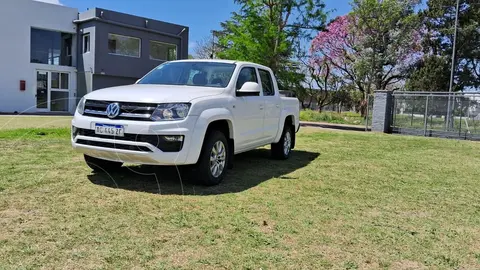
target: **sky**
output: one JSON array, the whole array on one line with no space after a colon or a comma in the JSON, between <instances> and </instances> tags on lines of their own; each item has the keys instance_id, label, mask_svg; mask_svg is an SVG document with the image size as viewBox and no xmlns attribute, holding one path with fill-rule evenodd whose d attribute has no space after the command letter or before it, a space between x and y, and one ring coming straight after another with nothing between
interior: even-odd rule
<instances>
[{"instance_id":1,"label":"sky","mask_svg":"<svg viewBox=\"0 0 480 270\"><path fill-rule=\"evenodd\" d=\"M189 39L189 53L193 53L196 42L210 35L210 31L216 29L220 29L220 22L228 20L232 12L238 10L238 6L233 3L233 0L41 0L39 1L65 5L71 7L78 8L80 12L84 11L88 8L98 7L158 20L188 26L190 30ZM327 11L331 11L330 18L348 13L350 10L349 0L324 0Z\"/></svg>"}]
</instances>

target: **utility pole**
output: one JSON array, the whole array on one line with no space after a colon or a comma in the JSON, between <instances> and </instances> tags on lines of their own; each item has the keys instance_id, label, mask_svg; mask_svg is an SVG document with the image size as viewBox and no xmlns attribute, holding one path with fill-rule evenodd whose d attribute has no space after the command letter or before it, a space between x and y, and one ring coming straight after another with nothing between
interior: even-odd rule
<instances>
[{"instance_id":1,"label":"utility pole","mask_svg":"<svg viewBox=\"0 0 480 270\"><path fill-rule=\"evenodd\" d=\"M447 117L447 130L448 128L449 130L453 123L451 120L453 120L452 111L452 107L451 100L453 87L454 77L455 66L456 54L456 44L458 29L459 8L460 4L460 0L457 0L456 5L455 25L454 28L454 37L452 49L454 50L452 51L451 68L450 80L449 89L449 96L448 100Z\"/></svg>"},{"instance_id":2,"label":"utility pole","mask_svg":"<svg viewBox=\"0 0 480 270\"><path fill-rule=\"evenodd\" d=\"M215 35L217 31L213 30L212 31L212 50L211 57L209 58L214 59L215 51Z\"/></svg>"}]
</instances>

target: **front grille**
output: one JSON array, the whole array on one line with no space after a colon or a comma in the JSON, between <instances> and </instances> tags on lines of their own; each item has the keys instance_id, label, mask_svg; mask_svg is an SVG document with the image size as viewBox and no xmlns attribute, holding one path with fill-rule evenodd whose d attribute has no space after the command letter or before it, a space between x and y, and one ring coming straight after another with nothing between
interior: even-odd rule
<instances>
[{"instance_id":1,"label":"front grille","mask_svg":"<svg viewBox=\"0 0 480 270\"><path fill-rule=\"evenodd\" d=\"M142 146L127 145L114 143L104 142L93 141L80 139L75 143L79 144L106 148L117 149L127 150L145 152L152 152L148 147Z\"/></svg>"},{"instance_id":2,"label":"front grille","mask_svg":"<svg viewBox=\"0 0 480 270\"><path fill-rule=\"evenodd\" d=\"M119 102L120 106L120 111L119 115L113 119L131 120L146 121L151 121L150 117L156 108L158 104L146 103ZM109 118L106 114L106 109L108 105L116 101L104 101L90 100L86 100L85 103L84 115L102 118Z\"/></svg>"},{"instance_id":3,"label":"front grille","mask_svg":"<svg viewBox=\"0 0 480 270\"><path fill-rule=\"evenodd\" d=\"M125 133L123 137L103 135L99 134L95 134L95 130L86 129L82 129L78 128L77 131L77 135L80 135L90 137L109 139L113 139L121 141L142 142L148 143L159 149L164 152L179 152L183 147L183 141L177 142L172 142L164 140L162 135L153 135L133 134Z\"/></svg>"}]
</instances>

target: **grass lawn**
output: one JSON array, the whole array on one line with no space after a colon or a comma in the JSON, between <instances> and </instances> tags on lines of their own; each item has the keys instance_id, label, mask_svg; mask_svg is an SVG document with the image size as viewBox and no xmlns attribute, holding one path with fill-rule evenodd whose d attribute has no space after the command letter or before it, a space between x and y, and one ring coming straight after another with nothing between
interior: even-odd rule
<instances>
[{"instance_id":1,"label":"grass lawn","mask_svg":"<svg viewBox=\"0 0 480 270\"><path fill-rule=\"evenodd\" d=\"M14 115L0 115L0 131L8 129L16 129L36 127L37 128L48 128L69 127L73 116L36 116Z\"/></svg>"},{"instance_id":2,"label":"grass lawn","mask_svg":"<svg viewBox=\"0 0 480 270\"><path fill-rule=\"evenodd\" d=\"M68 128L0 131L0 265L0 269L60 268L77 269L107 268L228 269L243 268L260 269L379 269L457 268L480 269L480 144L473 142L365 133L342 132L305 129L298 136L298 146L289 161L269 160L267 149L261 149L236 157L235 169L230 171L225 182L218 186L207 188L180 181L174 168L160 168L131 166L110 175L92 173L83 162L81 155L70 150Z\"/></svg>"}]
</instances>

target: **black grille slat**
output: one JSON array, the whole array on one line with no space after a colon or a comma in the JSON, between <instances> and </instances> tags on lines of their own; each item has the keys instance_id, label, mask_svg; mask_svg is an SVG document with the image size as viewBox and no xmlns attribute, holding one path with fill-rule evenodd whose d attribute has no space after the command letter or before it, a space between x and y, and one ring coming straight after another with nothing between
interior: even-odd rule
<instances>
[{"instance_id":1,"label":"black grille slat","mask_svg":"<svg viewBox=\"0 0 480 270\"><path fill-rule=\"evenodd\" d=\"M134 151L147 152L152 152L148 147L142 146L127 145L121 144L94 141L79 139L76 143L84 145L87 145L101 147L113 149L118 149Z\"/></svg>"},{"instance_id":2,"label":"black grille slat","mask_svg":"<svg viewBox=\"0 0 480 270\"><path fill-rule=\"evenodd\" d=\"M164 152L176 152L180 151L183 147L183 141L179 142L168 142L163 139L161 135L149 135L137 134L125 133L123 137L113 136L104 135L95 133L95 130L86 129L82 129L78 128L77 131L77 135L80 135L90 137L100 138L107 139L112 139L120 141L141 142L148 143L159 149Z\"/></svg>"},{"instance_id":3,"label":"black grille slat","mask_svg":"<svg viewBox=\"0 0 480 270\"><path fill-rule=\"evenodd\" d=\"M151 121L149 116L153 113L157 106L157 104L149 103L127 102L106 101L90 100L86 100L85 105L85 110L84 115L89 116L100 118L108 118L107 114L99 114L98 112L102 113L106 111L107 106L112 103L119 103L120 107L120 115L114 118L115 119L127 120L146 121ZM140 117L122 116L121 113L126 113L144 115L147 117ZM88 112L92 110L94 112Z\"/></svg>"}]
</instances>

